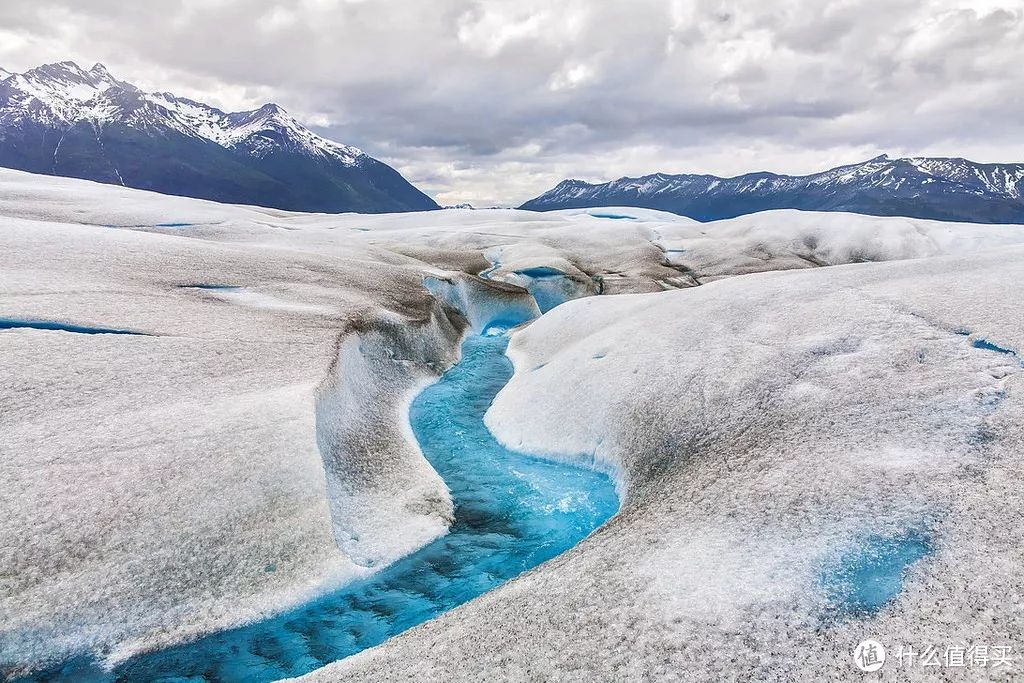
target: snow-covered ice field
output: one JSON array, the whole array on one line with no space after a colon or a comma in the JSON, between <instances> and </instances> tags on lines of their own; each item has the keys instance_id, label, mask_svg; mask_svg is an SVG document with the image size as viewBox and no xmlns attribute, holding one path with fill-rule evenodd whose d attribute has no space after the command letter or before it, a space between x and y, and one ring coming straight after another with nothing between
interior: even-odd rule
<instances>
[{"instance_id":1,"label":"snow-covered ice field","mask_svg":"<svg viewBox=\"0 0 1024 683\"><path fill-rule=\"evenodd\" d=\"M626 208L535 213L508 210L454 211L390 215L308 215L211 203L0 169L0 571L0 668L17 676L90 652L112 667L134 655L273 615L385 567L446 533L454 513L447 486L421 454L407 416L413 397L457 361L463 336L543 315L512 334L508 351L516 372L486 414L486 425L507 448L552 458L584 456L617 475L622 507L605 525L563 555L417 628L309 674L315 680L558 680L860 679L850 653L867 636L891 645L1009 645L1024 653L1021 358L1024 341L1024 227L778 211L706 224L659 212ZM983 672L1009 681L1024 663Z\"/></svg>"}]
</instances>

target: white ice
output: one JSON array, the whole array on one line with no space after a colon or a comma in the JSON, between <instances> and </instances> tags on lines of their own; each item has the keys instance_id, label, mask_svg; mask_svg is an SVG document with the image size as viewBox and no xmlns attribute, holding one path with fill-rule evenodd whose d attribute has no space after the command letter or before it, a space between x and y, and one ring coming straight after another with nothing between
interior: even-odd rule
<instances>
[{"instance_id":1,"label":"white ice","mask_svg":"<svg viewBox=\"0 0 1024 683\"><path fill-rule=\"evenodd\" d=\"M451 211L394 215L304 215L176 198L79 181L0 171L0 318L49 320L147 332L152 337L0 330L0 526L2 530L0 660L8 671L28 669L88 648L117 658L268 614L378 567L444 533L452 511L446 488L419 453L404 417L410 397L457 359L459 337L505 300L528 308L519 290L474 277L496 262L496 277L543 266L601 285L604 294L567 302L514 334L509 350L517 371L488 414L488 425L505 444L551 457L591 456L620 472L624 506L610 523L564 556L420 628L311 675L322 680L537 678L584 680L740 678L788 679L851 674L848 651L863 636L907 642L1021 641L1021 438L1020 365L1006 356L970 346L974 337L1023 350L1024 228L777 211L709 224L628 208L603 211L632 219L599 218L587 212ZM868 533L898 530L925 519L934 526L938 549L914 568L897 603L876 617L820 630L816 574L824 560Z\"/></svg>"}]
</instances>

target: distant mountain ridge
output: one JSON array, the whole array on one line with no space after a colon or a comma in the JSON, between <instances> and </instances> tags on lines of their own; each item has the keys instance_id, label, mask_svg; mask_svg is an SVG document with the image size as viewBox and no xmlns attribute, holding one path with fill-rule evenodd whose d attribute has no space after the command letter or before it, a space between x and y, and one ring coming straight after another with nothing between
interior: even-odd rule
<instances>
[{"instance_id":1,"label":"distant mountain ridge","mask_svg":"<svg viewBox=\"0 0 1024 683\"><path fill-rule=\"evenodd\" d=\"M230 113L169 93L149 93L116 78L100 63L85 71L72 61L44 65L19 74L0 69L0 166L38 173L75 177L168 193L231 203L251 204L298 211L331 212L353 211L377 212L437 209L436 203L405 180L398 172L354 147L333 142L313 133L274 103L252 111Z\"/></svg>"},{"instance_id":2,"label":"distant mountain ridge","mask_svg":"<svg viewBox=\"0 0 1024 683\"><path fill-rule=\"evenodd\" d=\"M823 211L841 211L884 216L895 215L929 219L989 223L1024 223L1024 164L981 164L960 158L893 158L883 155L865 162L838 167L821 173L799 176L759 172L730 178L692 174L670 175L661 173L598 184L568 179L518 208L539 211L607 206L634 206L668 211L703 221L729 218L759 211L784 208Z\"/></svg>"}]
</instances>

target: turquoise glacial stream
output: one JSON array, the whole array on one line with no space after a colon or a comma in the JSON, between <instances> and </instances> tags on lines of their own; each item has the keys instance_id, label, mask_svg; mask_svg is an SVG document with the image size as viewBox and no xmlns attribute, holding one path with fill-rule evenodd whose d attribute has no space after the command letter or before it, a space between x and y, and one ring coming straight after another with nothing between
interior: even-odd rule
<instances>
[{"instance_id":1,"label":"turquoise glacial stream","mask_svg":"<svg viewBox=\"0 0 1024 683\"><path fill-rule=\"evenodd\" d=\"M377 573L272 618L130 659L111 672L102 671L93 661L76 660L35 679L52 680L260 682L300 675L375 645L474 598L574 546L617 511L619 503L614 484L607 474L569 463L535 458L501 447L482 420L495 395L511 377L512 366L505 356L507 335L490 336L470 336L463 344L461 361L415 398L410 410L410 423L426 458L447 483L455 503L455 520L448 534Z\"/></svg>"}]
</instances>

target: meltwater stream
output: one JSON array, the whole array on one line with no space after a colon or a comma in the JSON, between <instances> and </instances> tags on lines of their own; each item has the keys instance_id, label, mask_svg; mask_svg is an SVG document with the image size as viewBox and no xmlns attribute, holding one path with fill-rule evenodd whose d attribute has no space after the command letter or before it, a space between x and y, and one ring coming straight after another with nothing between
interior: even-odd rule
<instances>
[{"instance_id":1,"label":"meltwater stream","mask_svg":"<svg viewBox=\"0 0 1024 683\"><path fill-rule=\"evenodd\" d=\"M414 400L410 410L411 424L425 456L449 486L455 503L455 520L450 533L377 573L278 616L161 651L139 655L106 674L80 661L42 678L80 680L87 669L102 679L130 681L269 681L302 674L375 645L483 593L572 547L618 510L619 504L612 478L593 469L518 454L501 447L483 423L483 416L496 394L511 377L511 365L504 355L507 336L470 336L464 343L462 360Z\"/></svg>"}]
</instances>

